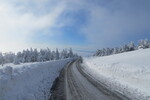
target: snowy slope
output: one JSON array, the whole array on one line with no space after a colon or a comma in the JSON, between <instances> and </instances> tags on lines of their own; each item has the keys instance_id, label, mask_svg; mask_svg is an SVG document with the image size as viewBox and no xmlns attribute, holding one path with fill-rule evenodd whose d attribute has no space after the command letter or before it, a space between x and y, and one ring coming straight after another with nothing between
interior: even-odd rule
<instances>
[{"instance_id":1,"label":"snowy slope","mask_svg":"<svg viewBox=\"0 0 150 100\"><path fill-rule=\"evenodd\" d=\"M124 94L133 99L146 100L150 100L150 49L142 49L140 50L129 52L102 57L98 57L84 58L84 62L83 67L86 72L92 75L95 79L99 80L105 84L111 89L121 92L123 94Z\"/></svg>"},{"instance_id":2,"label":"snowy slope","mask_svg":"<svg viewBox=\"0 0 150 100\"><path fill-rule=\"evenodd\" d=\"M8 66L0 67L0 100L47 100L50 95L50 93L49 92L53 82L58 75L59 75L59 71L63 68L65 64L72 60L73 59L66 59L64 60L53 61L47 62L31 63L18 65L14 65Z\"/></svg>"}]
</instances>

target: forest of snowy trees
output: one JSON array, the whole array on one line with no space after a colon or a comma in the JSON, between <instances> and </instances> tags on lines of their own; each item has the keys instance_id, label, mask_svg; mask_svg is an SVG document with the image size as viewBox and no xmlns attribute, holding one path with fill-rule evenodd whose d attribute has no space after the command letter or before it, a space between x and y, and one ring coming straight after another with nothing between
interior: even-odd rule
<instances>
[{"instance_id":1,"label":"forest of snowy trees","mask_svg":"<svg viewBox=\"0 0 150 100\"><path fill-rule=\"evenodd\" d=\"M56 51L51 51L49 48L45 49L40 49L40 51L36 50L38 49L34 49L30 48L32 49L23 50L22 52L17 52L16 54L11 52L7 53L4 53L0 52L0 64L2 65L6 63L12 63L17 64L29 62L40 62L54 60L69 58L76 57L79 55L75 54L74 54L71 48L69 50L65 49L60 52L59 52L57 48Z\"/></svg>"},{"instance_id":2,"label":"forest of snowy trees","mask_svg":"<svg viewBox=\"0 0 150 100\"><path fill-rule=\"evenodd\" d=\"M140 40L138 44L139 45L136 45L132 42L129 43L122 46L122 47L108 48L104 48L101 50L97 50L95 54L93 55L96 56L105 56L115 54L121 53L125 52L132 51L140 49L150 48L150 41L147 39L143 39L145 40Z\"/></svg>"}]
</instances>

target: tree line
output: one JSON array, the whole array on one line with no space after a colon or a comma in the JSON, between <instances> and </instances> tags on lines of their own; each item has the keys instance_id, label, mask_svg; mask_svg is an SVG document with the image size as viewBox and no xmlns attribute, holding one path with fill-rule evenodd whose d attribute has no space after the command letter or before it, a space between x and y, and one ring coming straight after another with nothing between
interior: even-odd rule
<instances>
[{"instance_id":1,"label":"tree line","mask_svg":"<svg viewBox=\"0 0 150 100\"><path fill-rule=\"evenodd\" d=\"M143 39L145 40L140 40L137 45L133 44L135 43L131 41L131 42L120 47L110 48L104 48L100 50L100 49L97 50L93 56L108 56L109 55L121 53L131 51L138 50L139 49L143 49L150 48L150 41L147 39Z\"/></svg>"},{"instance_id":2,"label":"tree line","mask_svg":"<svg viewBox=\"0 0 150 100\"><path fill-rule=\"evenodd\" d=\"M41 62L53 60L56 60L68 58L77 57L78 55L73 53L72 49L70 48L69 50L65 49L60 52L59 52L57 48L55 51L51 51L49 48L45 49L40 49L39 52L36 48L34 49L30 48L30 49L23 50L21 53L20 51L16 53L17 54L11 52L5 53L0 52L0 64L11 63L17 64L31 62Z\"/></svg>"}]
</instances>

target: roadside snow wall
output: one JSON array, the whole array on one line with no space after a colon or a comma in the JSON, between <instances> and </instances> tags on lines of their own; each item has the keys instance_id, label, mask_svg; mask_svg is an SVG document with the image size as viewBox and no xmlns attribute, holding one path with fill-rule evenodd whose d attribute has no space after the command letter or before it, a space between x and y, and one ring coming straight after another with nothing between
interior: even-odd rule
<instances>
[{"instance_id":1,"label":"roadside snow wall","mask_svg":"<svg viewBox=\"0 0 150 100\"><path fill-rule=\"evenodd\" d=\"M59 74L60 71L64 66L66 64L73 59L66 59L64 60L54 61L44 62L34 63L17 65L7 66L3 68L0 68L0 100L48 100L48 99L50 95L50 89L53 83L53 82Z\"/></svg>"}]
</instances>

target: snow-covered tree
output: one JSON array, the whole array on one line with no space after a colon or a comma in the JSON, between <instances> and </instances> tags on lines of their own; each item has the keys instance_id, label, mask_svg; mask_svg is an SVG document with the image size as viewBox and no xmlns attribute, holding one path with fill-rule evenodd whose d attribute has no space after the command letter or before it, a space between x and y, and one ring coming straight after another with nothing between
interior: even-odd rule
<instances>
[{"instance_id":1,"label":"snow-covered tree","mask_svg":"<svg viewBox=\"0 0 150 100\"><path fill-rule=\"evenodd\" d=\"M144 46L144 48L149 48L149 43L148 39L145 39L143 44Z\"/></svg>"},{"instance_id":2,"label":"snow-covered tree","mask_svg":"<svg viewBox=\"0 0 150 100\"><path fill-rule=\"evenodd\" d=\"M47 47L48 52L47 50L48 60L51 60L51 55L52 57L51 50L48 48Z\"/></svg>"},{"instance_id":3,"label":"snow-covered tree","mask_svg":"<svg viewBox=\"0 0 150 100\"><path fill-rule=\"evenodd\" d=\"M106 54L104 55L110 55L111 53L111 52L110 48L107 48L106 50Z\"/></svg>"},{"instance_id":4,"label":"snow-covered tree","mask_svg":"<svg viewBox=\"0 0 150 100\"><path fill-rule=\"evenodd\" d=\"M104 48L100 50L98 49L93 56L107 56L108 55L121 53L135 50L142 48L145 49L146 48L150 48L150 41L147 40L149 39L144 39L146 40L140 40L137 46L135 46L133 42L131 42L128 44L123 45L122 47L110 48Z\"/></svg>"},{"instance_id":5,"label":"snow-covered tree","mask_svg":"<svg viewBox=\"0 0 150 100\"><path fill-rule=\"evenodd\" d=\"M128 44L128 48L130 52L131 51L135 50L135 46L133 42L132 41Z\"/></svg>"},{"instance_id":6,"label":"snow-covered tree","mask_svg":"<svg viewBox=\"0 0 150 100\"><path fill-rule=\"evenodd\" d=\"M119 48L115 47L114 49L113 47L113 51L112 54L116 54L119 53Z\"/></svg>"},{"instance_id":7,"label":"snow-covered tree","mask_svg":"<svg viewBox=\"0 0 150 100\"><path fill-rule=\"evenodd\" d=\"M38 53L37 49L34 49L33 54L33 61L36 62L37 62L38 58Z\"/></svg>"},{"instance_id":8,"label":"snow-covered tree","mask_svg":"<svg viewBox=\"0 0 150 100\"><path fill-rule=\"evenodd\" d=\"M51 60L55 60L55 51L52 51Z\"/></svg>"},{"instance_id":9,"label":"snow-covered tree","mask_svg":"<svg viewBox=\"0 0 150 100\"><path fill-rule=\"evenodd\" d=\"M93 55L96 56L101 56L101 50L97 50L95 54Z\"/></svg>"},{"instance_id":10,"label":"snow-covered tree","mask_svg":"<svg viewBox=\"0 0 150 100\"><path fill-rule=\"evenodd\" d=\"M70 48L69 51L68 55L71 59L74 55L73 54L72 48Z\"/></svg>"},{"instance_id":11,"label":"snow-covered tree","mask_svg":"<svg viewBox=\"0 0 150 100\"><path fill-rule=\"evenodd\" d=\"M56 47L55 59L58 60L59 58L59 52L57 48Z\"/></svg>"},{"instance_id":12,"label":"snow-covered tree","mask_svg":"<svg viewBox=\"0 0 150 100\"><path fill-rule=\"evenodd\" d=\"M21 63L20 62L20 61L17 56L16 56L13 63L16 65Z\"/></svg>"},{"instance_id":13,"label":"snow-covered tree","mask_svg":"<svg viewBox=\"0 0 150 100\"><path fill-rule=\"evenodd\" d=\"M40 49L40 51L36 50L38 49L33 49L31 48L29 49L24 50L21 52L17 52L16 55L14 53L10 52L2 54L0 51L0 64L4 65L2 64L7 63L12 63L16 64L30 62L40 62L44 61L55 60L64 59L69 57L73 57L78 56L76 55L78 54L74 55L72 49L70 49L68 53L67 49L63 50L60 54L57 48L56 51L52 51L51 53L51 50L49 48L45 49Z\"/></svg>"},{"instance_id":14,"label":"snow-covered tree","mask_svg":"<svg viewBox=\"0 0 150 100\"><path fill-rule=\"evenodd\" d=\"M23 56L21 52L18 52L16 56L19 61L19 62L23 62ZM14 58L14 60L15 60L15 59Z\"/></svg>"},{"instance_id":15,"label":"snow-covered tree","mask_svg":"<svg viewBox=\"0 0 150 100\"><path fill-rule=\"evenodd\" d=\"M143 48L143 49L148 48L149 48L149 43L148 39L144 39L146 40L140 40L138 45L138 49Z\"/></svg>"},{"instance_id":16,"label":"snow-covered tree","mask_svg":"<svg viewBox=\"0 0 150 100\"><path fill-rule=\"evenodd\" d=\"M4 58L2 54L2 52L0 52L0 63L3 67L4 62Z\"/></svg>"},{"instance_id":17,"label":"snow-covered tree","mask_svg":"<svg viewBox=\"0 0 150 100\"><path fill-rule=\"evenodd\" d=\"M60 59L64 59L65 55L65 53L64 48L60 54Z\"/></svg>"}]
</instances>

